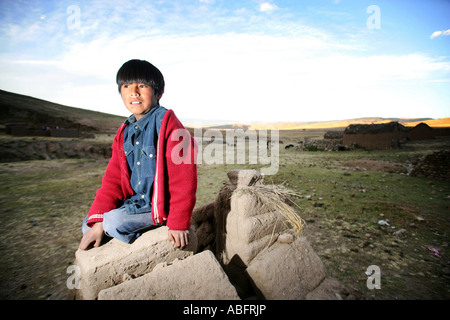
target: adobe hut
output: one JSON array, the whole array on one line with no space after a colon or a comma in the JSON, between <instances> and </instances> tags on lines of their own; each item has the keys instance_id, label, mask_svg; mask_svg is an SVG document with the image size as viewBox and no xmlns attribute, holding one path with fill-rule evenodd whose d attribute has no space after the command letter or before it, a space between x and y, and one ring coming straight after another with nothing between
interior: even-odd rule
<instances>
[{"instance_id":1,"label":"adobe hut","mask_svg":"<svg viewBox=\"0 0 450 320\"><path fill-rule=\"evenodd\" d=\"M435 137L450 136L450 127L434 127L433 130L433 134Z\"/></svg>"},{"instance_id":2,"label":"adobe hut","mask_svg":"<svg viewBox=\"0 0 450 320\"><path fill-rule=\"evenodd\" d=\"M408 129L408 139L411 140L424 140L433 139L434 137L434 132L433 128L432 128L425 123L421 123L416 126Z\"/></svg>"},{"instance_id":3,"label":"adobe hut","mask_svg":"<svg viewBox=\"0 0 450 320\"><path fill-rule=\"evenodd\" d=\"M375 124L354 124L350 125L345 129L343 139L343 144L349 147L354 146L370 149L395 149L399 147L401 143L405 141L405 127L397 122L389 122L391 123Z\"/></svg>"}]
</instances>

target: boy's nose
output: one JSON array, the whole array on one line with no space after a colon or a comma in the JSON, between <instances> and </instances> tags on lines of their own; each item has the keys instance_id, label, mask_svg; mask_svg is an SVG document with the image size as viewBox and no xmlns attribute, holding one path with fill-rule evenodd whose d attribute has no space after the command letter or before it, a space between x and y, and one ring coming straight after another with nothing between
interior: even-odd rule
<instances>
[{"instance_id":1,"label":"boy's nose","mask_svg":"<svg viewBox=\"0 0 450 320\"><path fill-rule=\"evenodd\" d=\"M131 90L131 95L133 96L137 96L139 95L139 91L137 87L133 87Z\"/></svg>"}]
</instances>

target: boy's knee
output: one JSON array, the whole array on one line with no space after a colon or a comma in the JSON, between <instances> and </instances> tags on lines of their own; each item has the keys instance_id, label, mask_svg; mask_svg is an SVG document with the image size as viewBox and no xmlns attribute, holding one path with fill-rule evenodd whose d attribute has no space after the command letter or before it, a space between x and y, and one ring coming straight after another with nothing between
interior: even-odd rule
<instances>
[{"instance_id":1,"label":"boy's knee","mask_svg":"<svg viewBox=\"0 0 450 320\"><path fill-rule=\"evenodd\" d=\"M87 226L87 222L89 218L89 216L87 216L83 221L81 227L82 233L84 234L91 228Z\"/></svg>"},{"instance_id":2,"label":"boy's knee","mask_svg":"<svg viewBox=\"0 0 450 320\"><path fill-rule=\"evenodd\" d=\"M103 218L103 230L106 235L111 236L117 232L117 231L120 227L118 224L118 219L115 218L113 214L105 214Z\"/></svg>"},{"instance_id":3,"label":"boy's knee","mask_svg":"<svg viewBox=\"0 0 450 320\"><path fill-rule=\"evenodd\" d=\"M103 229L106 235L110 235L111 236L116 233L118 229L120 229L121 220L120 217L120 209L115 209L108 212L103 215Z\"/></svg>"},{"instance_id":4,"label":"boy's knee","mask_svg":"<svg viewBox=\"0 0 450 320\"><path fill-rule=\"evenodd\" d=\"M105 234L110 237L117 238L123 241L128 242L132 240L139 235L138 231L152 225L151 214L152 213L131 215L127 214L125 208L121 207L113 210L104 214L103 219L103 230Z\"/></svg>"}]
</instances>

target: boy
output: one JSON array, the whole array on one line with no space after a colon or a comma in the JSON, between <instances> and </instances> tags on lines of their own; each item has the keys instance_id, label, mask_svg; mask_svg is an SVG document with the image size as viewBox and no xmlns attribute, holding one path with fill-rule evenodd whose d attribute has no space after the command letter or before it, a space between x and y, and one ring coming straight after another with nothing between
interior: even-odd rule
<instances>
[{"instance_id":1,"label":"boy","mask_svg":"<svg viewBox=\"0 0 450 320\"><path fill-rule=\"evenodd\" d=\"M87 217L82 224L83 237L78 248L85 250L92 246L99 247L104 234L128 243L132 242L151 226L168 225L168 239L181 249L189 243L190 220L196 199L197 173L195 161L196 147L194 140L176 117L172 110L167 110L158 104L164 92L164 78L160 71L146 60L129 60L119 69L116 80L124 105L132 114L117 131L112 147L112 155L99 189Z\"/></svg>"}]
</instances>

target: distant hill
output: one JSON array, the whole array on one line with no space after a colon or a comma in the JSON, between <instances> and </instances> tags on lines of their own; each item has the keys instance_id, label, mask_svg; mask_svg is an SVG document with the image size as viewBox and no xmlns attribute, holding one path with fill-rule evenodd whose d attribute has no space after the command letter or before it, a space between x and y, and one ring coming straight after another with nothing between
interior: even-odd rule
<instances>
[{"instance_id":1,"label":"distant hill","mask_svg":"<svg viewBox=\"0 0 450 320\"><path fill-rule=\"evenodd\" d=\"M42 126L49 126L70 129L76 129L84 131L109 132L115 132L126 117L124 117L93 111L67 106L27 96L0 90L0 108L1 116L0 125L6 125L10 123L24 123L31 128L39 128Z\"/></svg>"},{"instance_id":2,"label":"distant hill","mask_svg":"<svg viewBox=\"0 0 450 320\"><path fill-rule=\"evenodd\" d=\"M431 127L450 127L450 118L442 118L440 119L433 119L424 121L420 121L414 122L415 121L404 123L402 122L403 125L408 126L415 126L422 122L423 122L430 126Z\"/></svg>"},{"instance_id":3,"label":"distant hill","mask_svg":"<svg viewBox=\"0 0 450 320\"><path fill-rule=\"evenodd\" d=\"M425 122L433 119L430 118L416 118L412 119L392 118L368 117L366 118L358 118L342 120L322 121L300 122L271 123L263 124L259 124L251 125L250 128L255 129L268 129L270 128L282 130L307 129L329 129L342 130L348 126L352 124L369 124L384 123L393 121L397 121L404 124L411 122L418 122L416 123Z\"/></svg>"},{"instance_id":4,"label":"distant hill","mask_svg":"<svg viewBox=\"0 0 450 320\"><path fill-rule=\"evenodd\" d=\"M352 124L375 124L386 123L394 121L398 122L406 126L415 126L420 123L423 122L432 127L450 127L450 118L437 119L427 118L392 118L370 117L365 118L359 118L342 120L324 121L296 122L265 122L241 124L233 124L210 126L219 129L256 129L254 130L267 129L289 130L306 129L313 130L326 129L343 130L348 126Z\"/></svg>"},{"instance_id":5,"label":"distant hill","mask_svg":"<svg viewBox=\"0 0 450 320\"><path fill-rule=\"evenodd\" d=\"M120 125L125 119L125 117L67 106L27 96L0 90L0 108L1 116L0 125L5 125L13 123L24 123L31 128L39 129L42 125L70 129L77 129L81 131L110 132L115 132ZM308 129L325 129L344 130L349 124L361 124L384 123L393 121L397 121L406 126L414 126L421 122L427 123L430 127L450 127L450 118L437 119L425 118L388 118L373 117L369 118L359 118L344 120L307 122L266 122L244 123L225 123L224 121L214 120L215 124L207 125L212 121L203 121L203 126L212 128L223 129L274 129L285 130ZM186 127L191 126L187 120Z\"/></svg>"}]
</instances>

